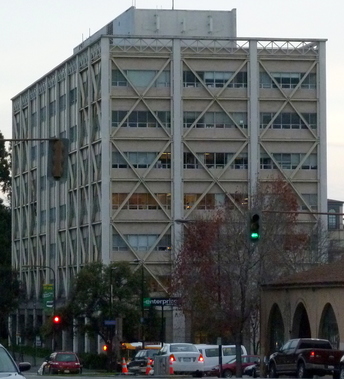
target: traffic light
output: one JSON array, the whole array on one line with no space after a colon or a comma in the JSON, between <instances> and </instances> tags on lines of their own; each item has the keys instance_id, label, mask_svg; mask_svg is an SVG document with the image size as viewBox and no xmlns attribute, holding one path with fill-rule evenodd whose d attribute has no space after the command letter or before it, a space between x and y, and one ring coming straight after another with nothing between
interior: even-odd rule
<instances>
[{"instance_id":1,"label":"traffic light","mask_svg":"<svg viewBox=\"0 0 344 379\"><path fill-rule=\"evenodd\" d=\"M102 348L103 351L105 352L109 352L109 348L110 348L109 344L104 344Z\"/></svg>"},{"instance_id":2,"label":"traffic light","mask_svg":"<svg viewBox=\"0 0 344 379\"><path fill-rule=\"evenodd\" d=\"M251 242L258 242L261 236L260 231L260 215L259 213L255 211L251 211L250 213L249 222L249 238Z\"/></svg>"},{"instance_id":3,"label":"traffic light","mask_svg":"<svg viewBox=\"0 0 344 379\"><path fill-rule=\"evenodd\" d=\"M53 318L53 323L56 325L61 323L61 317L59 315L55 315Z\"/></svg>"},{"instance_id":4,"label":"traffic light","mask_svg":"<svg viewBox=\"0 0 344 379\"><path fill-rule=\"evenodd\" d=\"M59 139L55 139L50 141L49 146L49 157L50 155L49 164L49 176L56 180L59 180L64 177L66 173L68 153L68 139L63 138Z\"/></svg>"}]
</instances>

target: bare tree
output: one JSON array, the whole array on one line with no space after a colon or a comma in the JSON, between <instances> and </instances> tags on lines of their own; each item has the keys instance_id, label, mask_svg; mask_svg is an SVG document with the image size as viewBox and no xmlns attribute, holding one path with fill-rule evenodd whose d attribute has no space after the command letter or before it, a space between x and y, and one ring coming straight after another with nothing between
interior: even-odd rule
<instances>
[{"instance_id":1,"label":"bare tree","mask_svg":"<svg viewBox=\"0 0 344 379\"><path fill-rule=\"evenodd\" d=\"M253 315L259 320L260 294L260 285L282 276L308 268L313 253L311 239L312 233L317 236L318 252L326 250L325 237L321 245L321 232L313 215L306 215L300 225L298 200L288 182L281 179L275 179L258 187L250 202L233 203L216 210L205 217L192 220L186 225L184 240L175 265L172 287L175 294L180 296L182 309L191 323L191 338L195 341L196 337L201 342L214 342L215 336L221 336L225 342L235 342L239 350L242 343L244 330L250 327ZM260 238L258 242L252 242L249 237L248 225L250 212L254 208L260 215ZM240 365L237 375L241 376ZM241 354L237 355L239 363ZM258 346L260 341L254 341Z\"/></svg>"}]
</instances>

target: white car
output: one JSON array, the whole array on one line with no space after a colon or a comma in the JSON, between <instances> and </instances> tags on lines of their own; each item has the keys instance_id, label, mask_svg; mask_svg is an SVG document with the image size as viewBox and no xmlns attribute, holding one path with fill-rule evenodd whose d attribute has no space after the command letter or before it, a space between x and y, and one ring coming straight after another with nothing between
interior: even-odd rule
<instances>
[{"instance_id":1,"label":"white car","mask_svg":"<svg viewBox=\"0 0 344 379\"><path fill-rule=\"evenodd\" d=\"M197 377L202 377L204 369L204 360L202 355L196 347L195 345L188 343L166 343L161 349L157 355L167 355L169 358L170 369L173 369L173 374L191 374Z\"/></svg>"}]
</instances>

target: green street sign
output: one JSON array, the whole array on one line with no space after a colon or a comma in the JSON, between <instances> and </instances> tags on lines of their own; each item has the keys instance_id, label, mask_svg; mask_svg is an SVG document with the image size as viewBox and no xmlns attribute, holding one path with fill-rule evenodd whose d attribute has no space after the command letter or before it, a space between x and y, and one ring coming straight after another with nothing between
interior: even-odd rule
<instances>
[{"instance_id":1,"label":"green street sign","mask_svg":"<svg viewBox=\"0 0 344 379\"><path fill-rule=\"evenodd\" d=\"M151 299L149 298L144 298L143 301L143 306L147 308L149 308L151 304Z\"/></svg>"}]
</instances>

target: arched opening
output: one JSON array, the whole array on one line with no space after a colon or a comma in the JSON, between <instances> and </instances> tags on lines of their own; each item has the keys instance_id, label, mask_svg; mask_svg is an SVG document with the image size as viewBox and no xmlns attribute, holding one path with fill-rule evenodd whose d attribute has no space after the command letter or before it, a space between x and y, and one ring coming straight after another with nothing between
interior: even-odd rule
<instances>
[{"instance_id":1,"label":"arched opening","mask_svg":"<svg viewBox=\"0 0 344 379\"><path fill-rule=\"evenodd\" d=\"M327 303L324 308L321 318L319 330L319 338L323 338L329 340L334 348L339 349L339 340L340 342L338 326L335 314L331 305L331 304Z\"/></svg>"},{"instance_id":2,"label":"arched opening","mask_svg":"<svg viewBox=\"0 0 344 379\"><path fill-rule=\"evenodd\" d=\"M303 304L301 302L297 307L294 314L291 334L290 337L293 338L310 338L311 336L311 332L309 320L307 312Z\"/></svg>"},{"instance_id":3,"label":"arched opening","mask_svg":"<svg viewBox=\"0 0 344 379\"><path fill-rule=\"evenodd\" d=\"M271 309L268 326L269 334L269 351L272 352L276 351L283 345L284 341L284 324L281 312L279 306L276 304L274 304Z\"/></svg>"}]
</instances>

